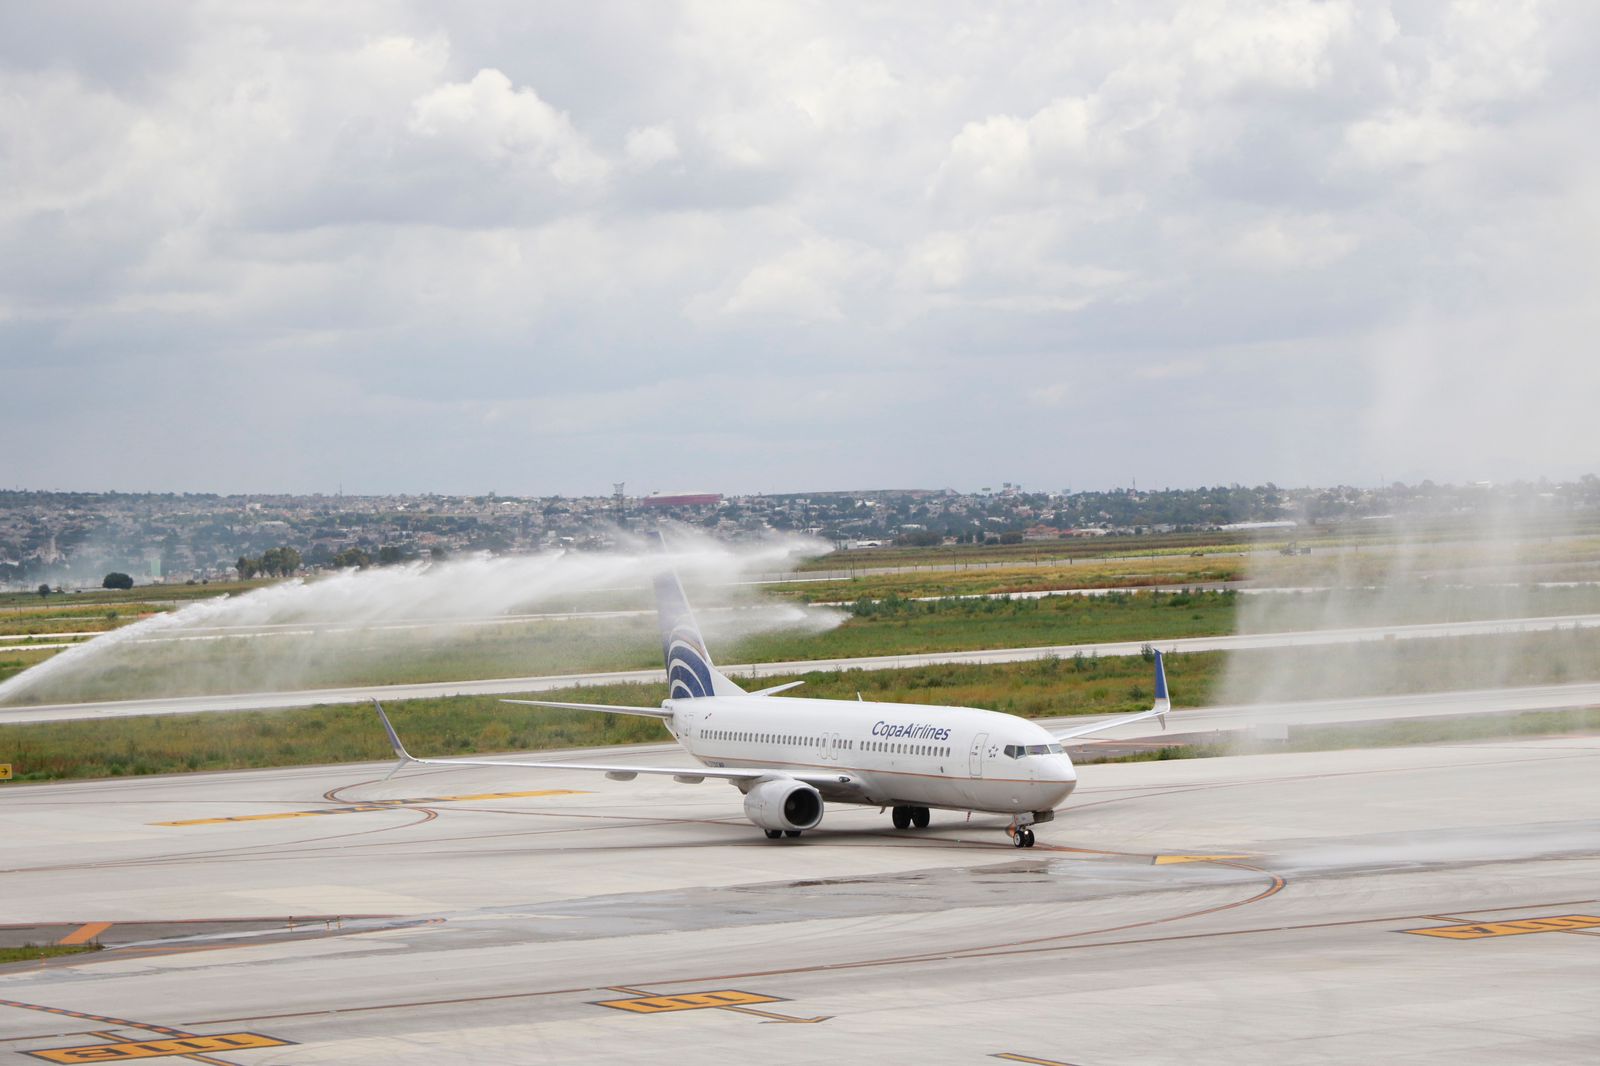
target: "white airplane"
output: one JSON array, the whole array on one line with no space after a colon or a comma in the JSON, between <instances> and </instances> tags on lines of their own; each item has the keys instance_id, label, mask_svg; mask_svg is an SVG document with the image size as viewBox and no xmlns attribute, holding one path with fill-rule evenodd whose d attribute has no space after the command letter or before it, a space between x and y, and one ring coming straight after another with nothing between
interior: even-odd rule
<instances>
[{"instance_id":1,"label":"white airplane","mask_svg":"<svg viewBox=\"0 0 1600 1066\"><path fill-rule=\"evenodd\" d=\"M1033 824L1047 822L1076 785L1076 770L1059 742L1154 717L1164 722L1170 707L1161 653L1155 655L1154 705L1148 710L1053 733L1018 716L974 708L772 696L802 682L747 692L715 668L675 573L667 566L655 581L670 696L657 708L527 700L503 702L658 718L699 765L685 768L459 758L417 759L408 754L380 704L373 701L399 761L391 775L408 765L520 767L601 772L615 780L631 780L639 774L669 775L681 783L698 783L708 778L730 781L744 794L745 815L771 839L797 836L821 824L825 801L891 809L895 829L926 828L932 809L1011 815L1006 831L1017 848L1034 846Z\"/></svg>"}]
</instances>

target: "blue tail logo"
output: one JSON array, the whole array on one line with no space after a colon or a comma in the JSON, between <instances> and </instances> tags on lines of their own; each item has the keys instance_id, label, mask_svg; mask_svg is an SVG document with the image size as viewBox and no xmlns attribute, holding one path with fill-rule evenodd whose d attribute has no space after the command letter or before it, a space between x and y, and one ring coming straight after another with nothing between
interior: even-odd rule
<instances>
[{"instance_id":1,"label":"blue tail logo","mask_svg":"<svg viewBox=\"0 0 1600 1066\"><path fill-rule=\"evenodd\" d=\"M657 576L655 583L659 620L669 687L669 698L698 698L716 695L710 657L675 575L669 572Z\"/></svg>"}]
</instances>

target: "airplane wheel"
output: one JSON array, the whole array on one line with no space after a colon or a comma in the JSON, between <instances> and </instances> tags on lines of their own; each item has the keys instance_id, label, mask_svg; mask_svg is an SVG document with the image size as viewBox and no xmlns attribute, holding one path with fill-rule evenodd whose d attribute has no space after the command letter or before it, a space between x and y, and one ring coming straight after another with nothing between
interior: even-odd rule
<instances>
[{"instance_id":1,"label":"airplane wheel","mask_svg":"<svg viewBox=\"0 0 1600 1066\"><path fill-rule=\"evenodd\" d=\"M1023 848L1027 846L1026 841L1026 831L1019 829L1013 835L1013 845L1017 848Z\"/></svg>"},{"instance_id":2,"label":"airplane wheel","mask_svg":"<svg viewBox=\"0 0 1600 1066\"><path fill-rule=\"evenodd\" d=\"M912 820L911 808L903 806L894 806L892 810L892 822L895 829L902 830L909 828Z\"/></svg>"},{"instance_id":3,"label":"airplane wheel","mask_svg":"<svg viewBox=\"0 0 1600 1066\"><path fill-rule=\"evenodd\" d=\"M925 807L915 807L911 809L910 817L912 825L918 829L926 828L929 824L931 815L929 809Z\"/></svg>"},{"instance_id":4,"label":"airplane wheel","mask_svg":"<svg viewBox=\"0 0 1600 1066\"><path fill-rule=\"evenodd\" d=\"M1023 830L1024 840L1024 846L1028 848L1034 847L1035 843L1035 836L1032 829Z\"/></svg>"},{"instance_id":5,"label":"airplane wheel","mask_svg":"<svg viewBox=\"0 0 1600 1066\"><path fill-rule=\"evenodd\" d=\"M790 838L797 838L801 836L802 830L786 830L785 835Z\"/></svg>"},{"instance_id":6,"label":"airplane wheel","mask_svg":"<svg viewBox=\"0 0 1600 1066\"><path fill-rule=\"evenodd\" d=\"M766 829L765 834L767 839L779 839L784 831L772 829Z\"/></svg>"}]
</instances>

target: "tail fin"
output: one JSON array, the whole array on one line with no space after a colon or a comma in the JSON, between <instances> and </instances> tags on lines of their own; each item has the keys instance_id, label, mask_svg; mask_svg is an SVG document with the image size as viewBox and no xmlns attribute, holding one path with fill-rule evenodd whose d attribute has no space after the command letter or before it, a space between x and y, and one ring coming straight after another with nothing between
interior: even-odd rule
<instances>
[{"instance_id":1,"label":"tail fin","mask_svg":"<svg viewBox=\"0 0 1600 1066\"><path fill-rule=\"evenodd\" d=\"M680 581L668 562L656 576L655 583L659 623L669 686L669 699L741 695L745 691L715 668L686 599ZM664 545L658 532L651 535L664 551Z\"/></svg>"}]
</instances>

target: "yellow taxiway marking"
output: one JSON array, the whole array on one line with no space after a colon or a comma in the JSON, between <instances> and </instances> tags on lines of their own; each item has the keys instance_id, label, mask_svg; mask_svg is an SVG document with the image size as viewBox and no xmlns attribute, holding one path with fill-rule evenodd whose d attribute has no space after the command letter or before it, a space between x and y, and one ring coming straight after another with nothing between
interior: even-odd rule
<instances>
[{"instance_id":1,"label":"yellow taxiway marking","mask_svg":"<svg viewBox=\"0 0 1600 1066\"><path fill-rule=\"evenodd\" d=\"M397 809L441 803L583 794L588 794L585 790L553 789L541 790L415 798L367 802L338 807L298 811L196 819L150 823L156 826L176 827L312 817Z\"/></svg>"},{"instance_id":2,"label":"yellow taxiway marking","mask_svg":"<svg viewBox=\"0 0 1600 1066\"><path fill-rule=\"evenodd\" d=\"M994 1053L990 1057L1009 1061L1033 1064L1037 1066L1073 1066L1071 1064L1055 1060L1048 1060L1024 1055L1017 1053L1005 1052L1007 1053Z\"/></svg>"},{"instance_id":3,"label":"yellow taxiway marking","mask_svg":"<svg viewBox=\"0 0 1600 1066\"><path fill-rule=\"evenodd\" d=\"M649 995L641 989L622 986L613 986L616 991L633 993L632 997L621 1000L599 1001L595 1004L640 1014L651 1014L700 1009L715 1009L759 1017L769 1023L814 1024L830 1020L831 1016L796 1017L756 1009L749 1004L783 1002L782 998L738 990L723 990L675 995Z\"/></svg>"},{"instance_id":4,"label":"yellow taxiway marking","mask_svg":"<svg viewBox=\"0 0 1600 1066\"><path fill-rule=\"evenodd\" d=\"M1232 860L1249 858L1245 855L1233 854L1220 854L1216 855L1158 855L1154 857L1153 864L1157 865L1224 860Z\"/></svg>"},{"instance_id":5,"label":"yellow taxiway marking","mask_svg":"<svg viewBox=\"0 0 1600 1066\"><path fill-rule=\"evenodd\" d=\"M716 991L677 995L648 996L617 1000L599 1001L597 1005L644 1014L700 1009L719 1008L752 1004L781 1002L781 998L735 990Z\"/></svg>"},{"instance_id":6,"label":"yellow taxiway marking","mask_svg":"<svg viewBox=\"0 0 1600 1066\"><path fill-rule=\"evenodd\" d=\"M108 922L96 922L94 923L86 923L58 941L58 945L77 945L86 943L101 934L114 923Z\"/></svg>"},{"instance_id":7,"label":"yellow taxiway marking","mask_svg":"<svg viewBox=\"0 0 1600 1066\"><path fill-rule=\"evenodd\" d=\"M1569 931L1600 927L1600 917L1585 915L1566 915L1527 919L1400 930L1402 932L1448 939L1464 940L1536 933Z\"/></svg>"},{"instance_id":8,"label":"yellow taxiway marking","mask_svg":"<svg viewBox=\"0 0 1600 1066\"><path fill-rule=\"evenodd\" d=\"M29 1051L23 1052L30 1056L56 1063L114 1062L157 1057L194 1055L199 1053L288 1046L290 1042L253 1033L236 1033L204 1036L196 1035L145 1041L134 1041Z\"/></svg>"}]
</instances>

